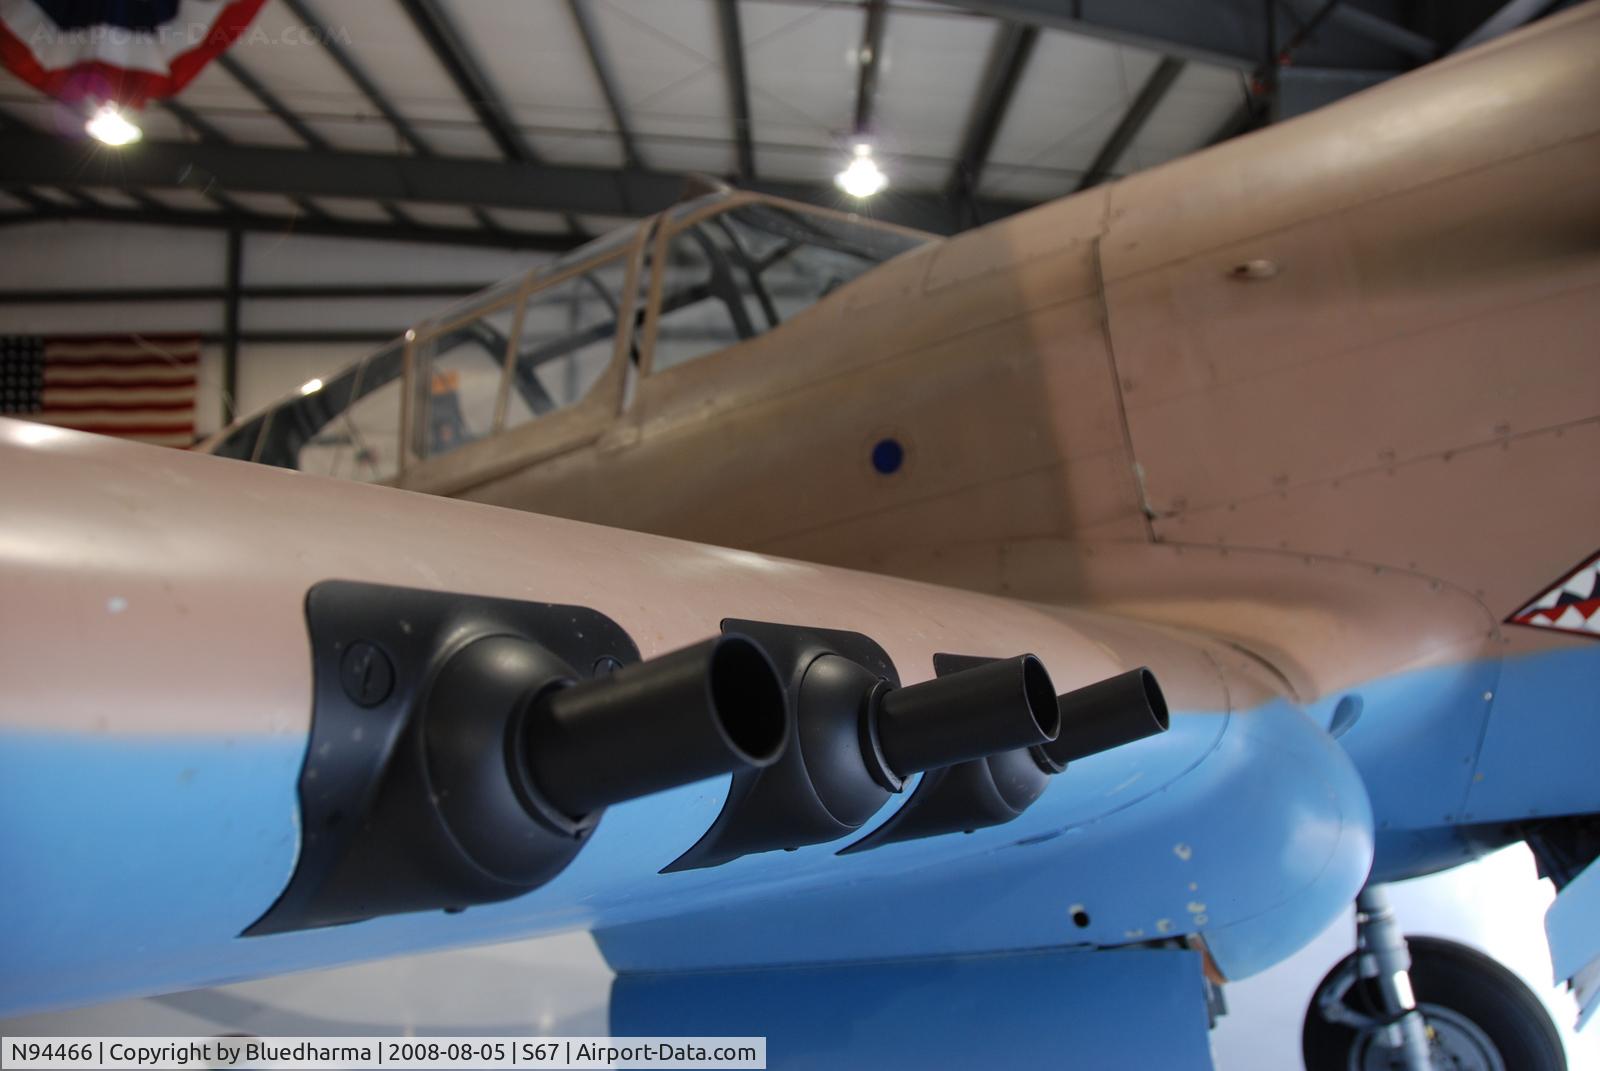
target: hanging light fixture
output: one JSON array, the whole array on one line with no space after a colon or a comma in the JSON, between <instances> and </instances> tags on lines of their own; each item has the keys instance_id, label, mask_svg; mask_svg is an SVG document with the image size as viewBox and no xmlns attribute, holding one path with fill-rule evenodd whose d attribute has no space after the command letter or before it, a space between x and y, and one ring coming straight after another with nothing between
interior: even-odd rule
<instances>
[{"instance_id":1,"label":"hanging light fixture","mask_svg":"<svg viewBox=\"0 0 1600 1071\"><path fill-rule=\"evenodd\" d=\"M850 163L834 177L836 185L847 194L858 199L867 199L887 187L888 179L873 157L872 145L864 140L854 143Z\"/></svg>"},{"instance_id":2,"label":"hanging light fixture","mask_svg":"<svg viewBox=\"0 0 1600 1071\"><path fill-rule=\"evenodd\" d=\"M85 124L86 133L107 146L120 147L139 141L142 137L142 130L127 118L126 114L113 102L108 101L95 108Z\"/></svg>"}]
</instances>

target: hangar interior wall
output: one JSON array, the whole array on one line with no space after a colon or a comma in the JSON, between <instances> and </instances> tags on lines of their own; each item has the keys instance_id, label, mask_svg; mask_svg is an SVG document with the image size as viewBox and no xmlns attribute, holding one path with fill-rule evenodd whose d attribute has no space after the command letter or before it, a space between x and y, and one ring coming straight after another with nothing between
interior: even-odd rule
<instances>
[{"instance_id":1,"label":"hangar interior wall","mask_svg":"<svg viewBox=\"0 0 1600 1071\"><path fill-rule=\"evenodd\" d=\"M226 280L227 238L225 232L103 223L51 222L0 227L0 296L38 290L223 287ZM436 295L413 298L242 299L236 412L246 415L303 384L347 365L377 348L374 342L249 340L250 333L324 333L360 331L393 334L460 299ZM291 223L284 233L245 233L240 276L243 288L286 285L487 284L524 272L551 254L326 238L293 234ZM214 340L223 336L225 316L223 301L213 300L177 302L0 303L0 335L42 334L198 333ZM196 416L198 434L208 435L222 426L223 346L210 340L202 349Z\"/></svg>"}]
</instances>

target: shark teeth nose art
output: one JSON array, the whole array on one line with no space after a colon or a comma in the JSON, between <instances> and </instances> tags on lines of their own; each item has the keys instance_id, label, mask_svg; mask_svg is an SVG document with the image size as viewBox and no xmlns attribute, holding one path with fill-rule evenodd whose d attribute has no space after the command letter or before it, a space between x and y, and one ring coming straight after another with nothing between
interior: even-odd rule
<instances>
[{"instance_id":1,"label":"shark teeth nose art","mask_svg":"<svg viewBox=\"0 0 1600 1071\"><path fill-rule=\"evenodd\" d=\"M1580 566L1565 574L1534 600L1508 618L1507 623L1600 637L1600 594L1596 590L1600 572L1600 552L1591 556Z\"/></svg>"}]
</instances>

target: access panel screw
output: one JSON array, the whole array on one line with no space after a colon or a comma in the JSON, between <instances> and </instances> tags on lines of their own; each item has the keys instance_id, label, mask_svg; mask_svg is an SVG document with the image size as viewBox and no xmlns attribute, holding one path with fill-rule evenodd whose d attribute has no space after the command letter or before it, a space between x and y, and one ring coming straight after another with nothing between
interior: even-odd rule
<instances>
[{"instance_id":1,"label":"access panel screw","mask_svg":"<svg viewBox=\"0 0 1600 1071\"><path fill-rule=\"evenodd\" d=\"M341 660L340 679L343 690L350 700L363 707L373 707L383 702L392 693L395 677L394 668L388 656L376 645L368 641L355 641L348 646Z\"/></svg>"}]
</instances>

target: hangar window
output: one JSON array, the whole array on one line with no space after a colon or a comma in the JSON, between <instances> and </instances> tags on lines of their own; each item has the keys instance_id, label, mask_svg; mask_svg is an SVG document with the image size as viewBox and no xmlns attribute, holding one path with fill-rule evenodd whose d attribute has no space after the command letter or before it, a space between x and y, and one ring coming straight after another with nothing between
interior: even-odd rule
<instances>
[{"instance_id":1,"label":"hangar window","mask_svg":"<svg viewBox=\"0 0 1600 1071\"><path fill-rule=\"evenodd\" d=\"M651 371L658 372L718 351L762 333L795 316L875 266L926 241L913 233L827 215L804 213L768 204L743 204L682 229L669 241L662 266L663 283Z\"/></svg>"}]
</instances>

